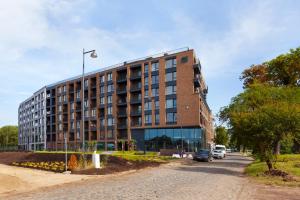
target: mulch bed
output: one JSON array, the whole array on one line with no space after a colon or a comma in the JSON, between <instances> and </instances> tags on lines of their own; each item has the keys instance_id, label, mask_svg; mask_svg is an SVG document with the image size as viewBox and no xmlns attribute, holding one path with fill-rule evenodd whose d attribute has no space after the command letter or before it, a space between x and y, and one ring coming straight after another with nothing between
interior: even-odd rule
<instances>
[{"instance_id":1,"label":"mulch bed","mask_svg":"<svg viewBox=\"0 0 300 200\"><path fill-rule=\"evenodd\" d=\"M145 161L128 161L119 157L112 156L108 156L107 159L106 163L104 168L99 169L95 169L95 168L81 170L77 171L73 171L72 174L76 174L95 175L100 175L111 174L113 173L127 171L132 170L136 170L148 167L156 167L160 165L162 163L157 162Z\"/></svg>"}]
</instances>

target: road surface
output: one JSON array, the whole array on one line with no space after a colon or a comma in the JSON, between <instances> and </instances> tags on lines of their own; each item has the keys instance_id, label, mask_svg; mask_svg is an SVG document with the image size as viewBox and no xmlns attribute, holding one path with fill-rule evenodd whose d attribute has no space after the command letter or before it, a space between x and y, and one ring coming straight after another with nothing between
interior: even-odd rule
<instances>
[{"instance_id":1,"label":"road surface","mask_svg":"<svg viewBox=\"0 0 300 200\"><path fill-rule=\"evenodd\" d=\"M238 154L233 154L222 160L215 160L211 163L199 162L188 160L181 162L172 163L155 168L141 170L137 172L118 176L108 176L104 178L90 180L58 186L23 194L6 197L6 199L39 200L70 200L79 199L83 200L92 199L109 199L114 200L135 199L147 199L151 200L156 199L184 200L187 199L224 200L253 199L254 190L250 185L248 179L243 176L244 167L251 162L251 160Z\"/></svg>"}]
</instances>

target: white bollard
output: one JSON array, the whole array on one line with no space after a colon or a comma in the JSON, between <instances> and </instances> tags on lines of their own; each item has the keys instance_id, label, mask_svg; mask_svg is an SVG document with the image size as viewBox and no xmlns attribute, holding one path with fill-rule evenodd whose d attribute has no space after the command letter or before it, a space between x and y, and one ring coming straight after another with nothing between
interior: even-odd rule
<instances>
[{"instance_id":1,"label":"white bollard","mask_svg":"<svg viewBox=\"0 0 300 200\"><path fill-rule=\"evenodd\" d=\"M98 169L99 167L100 169L100 154L97 154L95 150L92 156L92 160L94 167Z\"/></svg>"}]
</instances>

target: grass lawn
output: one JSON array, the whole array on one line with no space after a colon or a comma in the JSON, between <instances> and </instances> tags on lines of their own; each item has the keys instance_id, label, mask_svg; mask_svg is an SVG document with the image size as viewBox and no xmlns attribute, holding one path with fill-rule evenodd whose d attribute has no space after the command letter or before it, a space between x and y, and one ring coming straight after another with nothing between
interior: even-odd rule
<instances>
[{"instance_id":1,"label":"grass lawn","mask_svg":"<svg viewBox=\"0 0 300 200\"><path fill-rule=\"evenodd\" d=\"M286 172L295 177L296 181L284 181L282 177L276 177L268 176L264 175L264 172L268 170L267 166L265 162L261 162L257 160L255 161L251 164L245 169L245 173L256 180L262 183L276 185L296 186L300 186L300 154L288 154L284 155L279 155L277 159L277 161L274 165L275 168Z\"/></svg>"}]
</instances>

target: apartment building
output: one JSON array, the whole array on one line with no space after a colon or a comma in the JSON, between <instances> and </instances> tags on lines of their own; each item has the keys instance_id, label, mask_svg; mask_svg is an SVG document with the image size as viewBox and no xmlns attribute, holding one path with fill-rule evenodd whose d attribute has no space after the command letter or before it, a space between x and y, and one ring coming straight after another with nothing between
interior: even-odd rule
<instances>
[{"instance_id":1,"label":"apartment building","mask_svg":"<svg viewBox=\"0 0 300 200\"><path fill-rule=\"evenodd\" d=\"M19 144L21 148L31 150L38 149L59 150L64 148L65 140L69 149L82 149L83 139L87 147L89 142L95 141L98 149L107 150L127 149L133 147L139 150L159 151L161 149L179 149L183 148L187 151L193 151L206 147L212 142L213 132L212 115L206 100L208 89L205 83L200 62L197 58L193 49L186 48L154 55L122 63L95 71L86 74L83 85L81 75L46 86L21 104L19 108ZM40 95L40 100L35 99L36 95ZM45 107L35 107L40 104ZM81 120L84 113L84 121Z\"/></svg>"}]
</instances>

